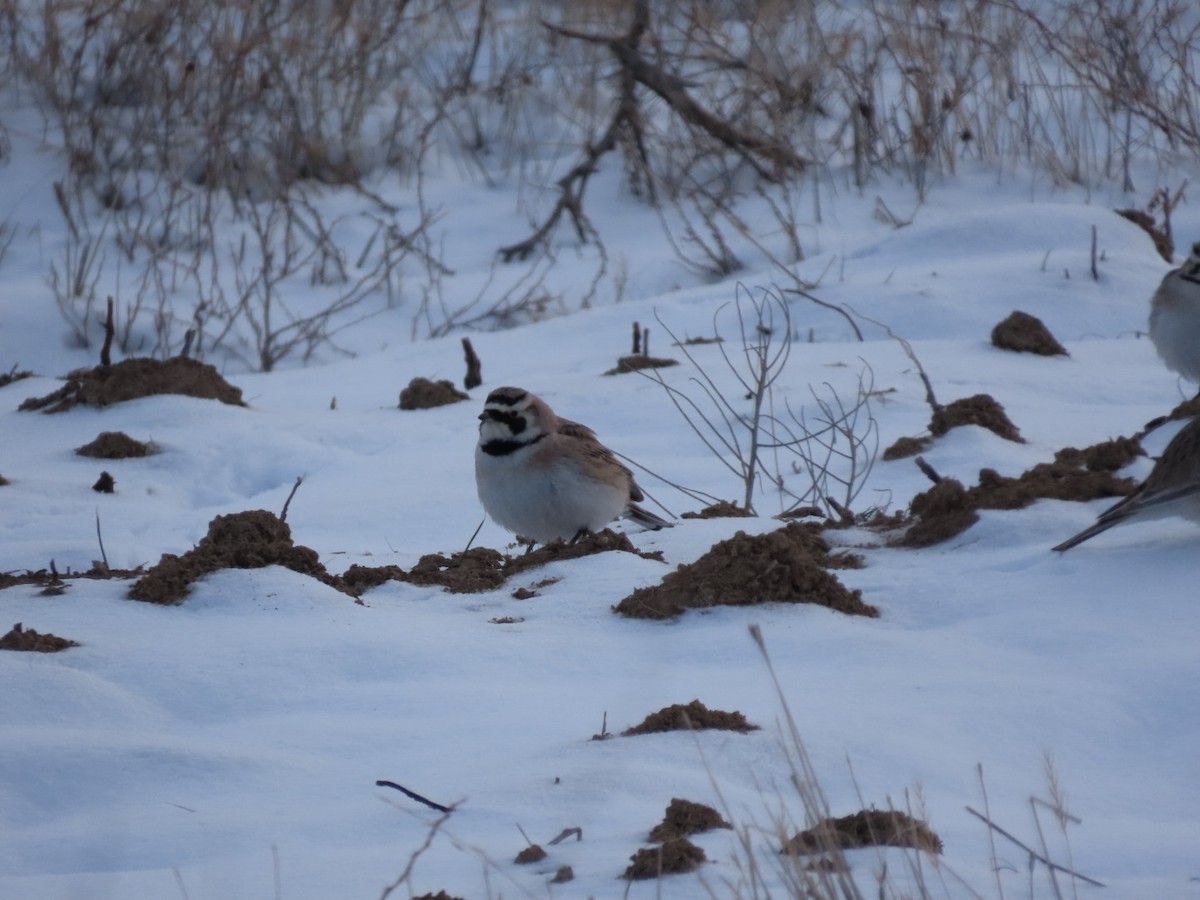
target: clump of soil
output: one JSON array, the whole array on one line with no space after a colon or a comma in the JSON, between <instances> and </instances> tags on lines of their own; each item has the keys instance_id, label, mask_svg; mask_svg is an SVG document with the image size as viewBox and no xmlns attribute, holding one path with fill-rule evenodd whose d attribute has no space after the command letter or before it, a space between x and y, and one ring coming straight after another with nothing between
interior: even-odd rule
<instances>
[{"instance_id":1,"label":"clump of soil","mask_svg":"<svg viewBox=\"0 0 1200 900\"><path fill-rule=\"evenodd\" d=\"M0 388L5 387L17 381L36 376L34 372L26 370L18 371L15 365L6 373L0 373Z\"/></svg>"},{"instance_id":2,"label":"clump of soil","mask_svg":"<svg viewBox=\"0 0 1200 900\"><path fill-rule=\"evenodd\" d=\"M0 637L0 649L7 650L49 653L61 651L71 647L80 646L77 642L57 636L51 633L40 633L32 629L24 629L21 623L16 623L8 633Z\"/></svg>"},{"instance_id":3,"label":"clump of soil","mask_svg":"<svg viewBox=\"0 0 1200 900\"><path fill-rule=\"evenodd\" d=\"M48 413L62 412L80 404L103 407L146 396L161 394L179 394L205 399L215 399L230 405L245 406L240 389L229 384L212 366L187 357L173 357L166 360L147 358L129 358L115 364L75 370L67 375L67 384L42 398L28 398L19 405L20 410L42 410Z\"/></svg>"},{"instance_id":4,"label":"clump of soil","mask_svg":"<svg viewBox=\"0 0 1200 900\"><path fill-rule=\"evenodd\" d=\"M663 358L640 354L634 354L620 357L615 367L602 373L607 376L632 372L643 369L668 367L678 365L678 361L670 358Z\"/></svg>"},{"instance_id":5,"label":"clump of soil","mask_svg":"<svg viewBox=\"0 0 1200 900\"><path fill-rule=\"evenodd\" d=\"M463 898L450 895L443 890L439 890L436 894L432 893L428 893L414 897L413 900L463 900Z\"/></svg>"},{"instance_id":6,"label":"clump of soil","mask_svg":"<svg viewBox=\"0 0 1200 900\"><path fill-rule=\"evenodd\" d=\"M759 729L759 726L749 723L740 711L729 712L720 710L710 710L698 699L686 704L673 704L648 715L642 722L623 731L621 735L630 736L681 730L725 730L746 733Z\"/></svg>"},{"instance_id":7,"label":"clump of soil","mask_svg":"<svg viewBox=\"0 0 1200 900\"><path fill-rule=\"evenodd\" d=\"M932 442L932 437L916 437L902 436L883 451L882 458L887 461L915 456L927 449Z\"/></svg>"},{"instance_id":8,"label":"clump of soil","mask_svg":"<svg viewBox=\"0 0 1200 900\"><path fill-rule=\"evenodd\" d=\"M840 818L827 818L812 828L798 833L786 842L781 852L787 854L803 854L820 853L835 849L845 850L873 846L909 847L935 854L942 854L943 846L940 837L924 822L900 811L863 810Z\"/></svg>"},{"instance_id":9,"label":"clump of soil","mask_svg":"<svg viewBox=\"0 0 1200 900\"><path fill-rule=\"evenodd\" d=\"M914 497L910 505L913 522L903 536L892 542L893 546L924 547L939 543L960 533L978 521L977 509L1022 509L1039 499L1087 501L1099 498L1126 496L1138 485L1133 479L1117 477L1114 473L1144 453L1137 438L1120 437L1081 449L1069 447L1057 451L1053 462L1036 464L1016 478L1004 476L989 468L980 469L978 484L968 489L955 479L943 478L928 490ZM893 527L896 522L885 520L879 527Z\"/></svg>"},{"instance_id":10,"label":"clump of soil","mask_svg":"<svg viewBox=\"0 0 1200 900\"><path fill-rule=\"evenodd\" d=\"M1137 487L1135 479L1117 477L1113 472L1127 465L1144 452L1136 439L1123 437L1093 445L1083 450L1065 448L1057 452L1053 462L1037 464L1017 478L1004 477L988 467L979 472L979 484L968 491L976 508L1003 509L1019 509L1043 498L1086 502L1098 498L1127 496Z\"/></svg>"},{"instance_id":11,"label":"clump of soil","mask_svg":"<svg viewBox=\"0 0 1200 900\"><path fill-rule=\"evenodd\" d=\"M932 415L929 430L935 437L943 435L952 428L965 425L979 425L1008 440L1019 443L1025 443L1019 431L1008 418L1001 404L987 394L978 394L970 397L958 399L945 406L938 406Z\"/></svg>"},{"instance_id":12,"label":"clump of soil","mask_svg":"<svg viewBox=\"0 0 1200 900\"><path fill-rule=\"evenodd\" d=\"M392 580L401 581L405 580L404 570L393 564L374 567L362 566L358 564L352 564L341 576L342 585L349 592L357 596L370 589Z\"/></svg>"},{"instance_id":13,"label":"clump of soil","mask_svg":"<svg viewBox=\"0 0 1200 900\"><path fill-rule=\"evenodd\" d=\"M979 520L970 496L960 481L946 477L926 491L915 496L909 506L915 520L902 537L892 543L897 546L910 547L925 547L947 540L965 530Z\"/></svg>"},{"instance_id":14,"label":"clump of soil","mask_svg":"<svg viewBox=\"0 0 1200 900\"><path fill-rule=\"evenodd\" d=\"M1058 342L1040 319L1023 311L1015 311L994 327L991 334L991 343L998 348L1047 356L1060 355L1069 355L1064 347Z\"/></svg>"},{"instance_id":15,"label":"clump of soil","mask_svg":"<svg viewBox=\"0 0 1200 900\"><path fill-rule=\"evenodd\" d=\"M102 471L96 482L92 485L92 489L99 493L106 493L111 494L115 492L115 479L108 471Z\"/></svg>"},{"instance_id":16,"label":"clump of soil","mask_svg":"<svg viewBox=\"0 0 1200 900\"><path fill-rule=\"evenodd\" d=\"M550 563L608 551L623 551L662 562L662 552L643 552L634 547L626 535L605 530L596 534L589 534L572 544L556 542L515 557L506 556L494 549L479 547L447 555L439 553L425 554L408 572L395 565L371 567L352 564L337 581L341 589L356 596L389 581L397 581L426 586L435 585L456 593L472 593L492 590L502 585L509 577ZM519 599L536 596L536 592L519 589L520 595L514 594ZM537 589L553 583L555 579L545 579L532 586Z\"/></svg>"},{"instance_id":17,"label":"clump of soil","mask_svg":"<svg viewBox=\"0 0 1200 900\"><path fill-rule=\"evenodd\" d=\"M528 864L538 862L545 858L549 854L539 845L535 844L531 844L519 851L514 860L516 864Z\"/></svg>"},{"instance_id":18,"label":"clump of soil","mask_svg":"<svg viewBox=\"0 0 1200 900\"><path fill-rule=\"evenodd\" d=\"M5 486L10 484L11 482L6 478L2 475L0 475L0 486Z\"/></svg>"},{"instance_id":19,"label":"clump of soil","mask_svg":"<svg viewBox=\"0 0 1200 900\"><path fill-rule=\"evenodd\" d=\"M450 557L437 553L424 555L402 580L419 585L439 585L452 592L467 593L486 591L499 587L505 580L507 576L504 570L504 557L494 549L478 547L462 552L453 553Z\"/></svg>"},{"instance_id":20,"label":"clump of soil","mask_svg":"<svg viewBox=\"0 0 1200 900\"><path fill-rule=\"evenodd\" d=\"M753 513L739 506L734 501L720 500L698 511L688 511L681 514L682 519L703 519L725 517L752 517Z\"/></svg>"},{"instance_id":21,"label":"clump of soil","mask_svg":"<svg viewBox=\"0 0 1200 900\"><path fill-rule=\"evenodd\" d=\"M120 431L103 431L93 441L76 449L75 454L93 458L110 459L139 458L158 452L154 444L139 441Z\"/></svg>"},{"instance_id":22,"label":"clump of soil","mask_svg":"<svg viewBox=\"0 0 1200 900\"><path fill-rule=\"evenodd\" d=\"M554 562L563 561L604 552L615 551L627 552L643 558L660 562L664 561L661 551L642 551L634 546L627 535L610 529L605 529L599 532L586 534L573 543L558 541L542 545L523 555L508 558L504 565L504 573L507 577Z\"/></svg>"},{"instance_id":23,"label":"clump of soil","mask_svg":"<svg viewBox=\"0 0 1200 900\"><path fill-rule=\"evenodd\" d=\"M405 410L427 409L451 404L469 399L469 396L456 388L451 381L443 379L436 381L422 377L415 377L401 391L399 397L399 408Z\"/></svg>"},{"instance_id":24,"label":"clump of soil","mask_svg":"<svg viewBox=\"0 0 1200 900\"><path fill-rule=\"evenodd\" d=\"M663 821L654 827L649 833L649 841L661 842L718 828L729 829L733 827L712 807L707 805L673 797L664 813Z\"/></svg>"},{"instance_id":25,"label":"clump of soil","mask_svg":"<svg viewBox=\"0 0 1200 900\"><path fill-rule=\"evenodd\" d=\"M694 871L707 859L703 849L693 844L687 838L679 837L665 842L658 846L638 849L630 858L631 862L624 872L623 877L630 880L656 878L661 875Z\"/></svg>"},{"instance_id":26,"label":"clump of soil","mask_svg":"<svg viewBox=\"0 0 1200 900\"><path fill-rule=\"evenodd\" d=\"M575 878L572 866L561 866L556 872L550 883L557 884L570 882Z\"/></svg>"},{"instance_id":27,"label":"clump of soil","mask_svg":"<svg viewBox=\"0 0 1200 900\"><path fill-rule=\"evenodd\" d=\"M195 580L221 568L258 568L273 565L282 565L342 590L339 580L330 575L319 561L317 551L293 543L289 526L272 513L264 510L252 510L215 517L210 523L207 534L193 549L180 556L166 554L130 587L128 596L132 599L163 604L177 604L185 598Z\"/></svg>"},{"instance_id":28,"label":"clump of soil","mask_svg":"<svg viewBox=\"0 0 1200 900\"><path fill-rule=\"evenodd\" d=\"M666 619L690 609L724 605L748 605L771 602L812 602L849 614L878 616L878 610L862 601L860 591L847 589L826 567L861 567L861 558L853 554L833 555L816 525L793 522L766 534L752 536L740 531L725 541L719 542L695 562L680 566L658 585L640 588L621 600L613 609L620 614L637 618Z\"/></svg>"}]
</instances>

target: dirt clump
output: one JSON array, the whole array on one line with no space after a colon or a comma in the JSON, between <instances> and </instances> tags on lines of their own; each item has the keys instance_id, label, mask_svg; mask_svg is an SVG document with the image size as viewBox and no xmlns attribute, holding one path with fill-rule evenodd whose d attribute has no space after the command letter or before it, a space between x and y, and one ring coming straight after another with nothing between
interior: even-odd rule
<instances>
[{"instance_id":1,"label":"dirt clump","mask_svg":"<svg viewBox=\"0 0 1200 900\"><path fill-rule=\"evenodd\" d=\"M35 630L23 628L22 623L16 623L6 635L0 636L0 649L6 650L47 653L60 651L80 645L76 642L50 633L40 633Z\"/></svg>"},{"instance_id":2,"label":"dirt clump","mask_svg":"<svg viewBox=\"0 0 1200 900\"><path fill-rule=\"evenodd\" d=\"M110 494L115 493L115 479L108 471L102 471L96 482L92 486L92 490L97 492Z\"/></svg>"},{"instance_id":3,"label":"dirt clump","mask_svg":"<svg viewBox=\"0 0 1200 900\"><path fill-rule=\"evenodd\" d=\"M431 892L413 897L412 900L463 900L463 898L449 894L443 890L439 890L436 894Z\"/></svg>"},{"instance_id":4,"label":"dirt clump","mask_svg":"<svg viewBox=\"0 0 1200 900\"><path fill-rule=\"evenodd\" d=\"M991 333L991 343L997 348L1020 352L1027 352L1045 356L1062 355L1069 355L1065 348L1059 343L1040 319L1030 314L1020 311L1014 311L994 327Z\"/></svg>"},{"instance_id":5,"label":"dirt clump","mask_svg":"<svg viewBox=\"0 0 1200 900\"><path fill-rule=\"evenodd\" d=\"M515 864L529 864L541 861L546 858L548 854L540 845L534 844L530 844L518 852L514 860Z\"/></svg>"},{"instance_id":6,"label":"dirt clump","mask_svg":"<svg viewBox=\"0 0 1200 900\"><path fill-rule=\"evenodd\" d=\"M885 461L889 461L918 455L928 448L932 442L932 438L928 436L920 437L902 436L883 451L882 457Z\"/></svg>"},{"instance_id":7,"label":"dirt clump","mask_svg":"<svg viewBox=\"0 0 1200 900\"><path fill-rule=\"evenodd\" d=\"M660 368L678 365L678 361L674 359L657 357L641 354L633 354L618 358L616 366L602 373L607 376L627 373L650 368Z\"/></svg>"},{"instance_id":8,"label":"dirt clump","mask_svg":"<svg viewBox=\"0 0 1200 900\"><path fill-rule=\"evenodd\" d=\"M623 731L622 736L632 736L673 731L704 730L724 730L745 733L760 729L757 725L750 723L740 711L711 710L697 699L685 704L673 704L648 715L642 722Z\"/></svg>"},{"instance_id":9,"label":"dirt clump","mask_svg":"<svg viewBox=\"0 0 1200 900\"><path fill-rule=\"evenodd\" d=\"M979 471L979 484L968 491L976 508L1003 509L1019 509L1043 498L1084 502L1099 498L1128 496L1138 485L1134 479L1117 477L1113 472L1126 466L1144 452L1136 439L1121 437L1080 450L1068 447L1056 452L1054 462L1037 464L1016 478L1003 476L988 467Z\"/></svg>"},{"instance_id":10,"label":"dirt clump","mask_svg":"<svg viewBox=\"0 0 1200 900\"><path fill-rule=\"evenodd\" d=\"M440 586L453 593L476 593L498 588L511 576L555 562L610 551L623 551L662 562L661 552L640 552L625 535L607 529L599 533L586 535L575 543L555 542L517 556L507 556L492 548L476 547L463 552L424 554L408 572L395 565L372 567L352 564L338 580L342 589L356 596L389 581L398 581L424 586ZM535 588L553 583L555 579L545 579L535 584ZM519 599L536 596L535 592L527 591Z\"/></svg>"},{"instance_id":11,"label":"dirt clump","mask_svg":"<svg viewBox=\"0 0 1200 900\"><path fill-rule=\"evenodd\" d=\"M652 842L661 842L715 829L732 829L731 825L711 806L679 798L672 798L664 813L663 820L650 831L648 837Z\"/></svg>"},{"instance_id":12,"label":"dirt clump","mask_svg":"<svg viewBox=\"0 0 1200 900\"><path fill-rule=\"evenodd\" d=\"M539 546L527 553L509 558L505 561L504 570L506 577L549 564L604 552L617 551L630 553L646 559L664 562L662 551L641 551L632 543L627 535L610 529L605 529L599 532L586 534L574 542L557 541Z\"/></svg>"},{"instance_id":13,"label":"dirt clump","mask_svg":"<svg viewBox=\"0 0 1200 900\"><path fill-rule=\"evenodd\" d=\"M1056 452L1053 462L1037 464L1015 478L1001 475L991 468L980 469L978 484L967 489L956 479L942 478L928 490L915 496L911 502L908 530L890 545L919 548L940 543L964 531L978 521L978 509L1017 509L1025 507L1040 499L1087 501L1100 498L1126 496L1136 488L1136 480L1116 476L1116 472L1144 453L1137 438L1120 437L1081 449L1067 447ZM886 529L901 523L886 519L877 526Z\"/></svg>"},{"instance_id":14,"label":"dirt clump","mask_svg":"<svg viewBox=\"0 0 1200 900\"><path fill-rule=\"evenodd\" d=\"M507 577L504 571L504 557L497 550L477 546L464 552L457 552L448 556L438 553L424 555L412 569L404 575L402 580L417 585L438 585L453 593L470 593L491 590L500 586Z\"/></svg>"},{"instance_id":15,"label":"dirt clump","mask_svg":"<svg viewBox=\"0 0 1200 900\"><path fill-rule=\"evenodd\" d=\"M35 372L24 370L18 371L15 365L6 373L0 373L0 389L18 381L35 376Z\"/></svg>"},{"instance_id":16,"label":"dirt clump","mask_svg":"<svg viewBox=\"0 0 1200 900\"><path fill-rule=\"evenodd\" d=\"M785 854L809 854L876 846L907 847L935 854L941 854L944 847L939 836L924 822L900 811L863 810L838 818L826 818L812 828L798 833L786 842L781 852Z\"/></svg>"},{"instance_id":17,"label":"dirt clump","mask_svg":"<svg viewBox=\"0 0 1200 900\"><path fill-rule=\"evenodd\" d=\"M958 479L944 478L924 492L918 494L911 500L910 511L915 520L901 537L892 543L896 546L917 548L930 546L947 540L965 530L979 520L972 498Z\"/></svg>"},{"instance_id":18,"label":"dirt clump","mask_svg":"<svg viewBox=\"0 0 1200 900\"><path fill-rule=\"evenodd\" d=\"M42 398L28 398L20 404L19 410L41 410L47 413L62 412L80 404L102 407L147 396L162 394L179 394L205 399L214 399L230 405L245 406L240 389L228 384L213 366L187 357L175 357L165 360L135 357L110 365L74 370L66 376L67 384Z\"/></svg>"},{"instance_id":19,"label":"dirt clump","mask_svg":"<svg viewBox=\"0 0 1200 900\"><path fill-rule=\"evenodd\" d=\"M715 545L695 562L679 566L657 585L637 589L613 607L620 614L637 618L666 619L690 609L724 605L748 605L772 602L816 603L849 614L877 616L879 611L862 601L860 591L847 589L826 567L860 567L862 558L852 554L832 554L817 525L793 522L763 535L748 535L742 531Z\"/></svg>"},{"instance_id":20,"label":"dirt clump","mask_svg":"<svg viewBox=\"0 0 1200 900\"><path fill-rule=\"evenodd\" d=\"M985 428L1005 439L1019 443L1025 442L1015 425L1010 421L1001 404L988 394L978 394L970 397L958 399L944 406L938 406L931 417L929 429L934 436L942 436L952 428L967 425L977 425Z\"/></svg>"},{"instance_id":21,"label":"dirt clump","mask_svg":"<svg viewBox=\"0 0 1200 900\"><path fill-rule=\"evenodd\" d=\"M419 376L412 379L407 386L402 389L399 396L399 409L412 410L434 408L470 399L469 395L457 389L451 381L444 379L436 381Z\"/></svg>"},{"instance_id":22,"label":"dirt clump","mask_svg":"<svg viewBox=\"0 0 1200 900\"><path fill-rule=\"evenodd\" d=\"M154 444L139 441L120 431L103 431L94 440L78 448L74 452L78 455L92 458L109 459L140 458L158 452Z\"/></svg>"},{"instance_id":23,"label":"dirt clump","mask_svg":"<svg viewBox=\"0 0 1200 900\"><path fill-rule=\"evenodd\" d=\"M655 878L661 875L688 872L693 871L706 861L706 856L702 848L682 837L669 840L658 846L638 849L630 858L631 862L623 874L624 878L632 880Z\"/></svg>"},{"instance_id":24,"label":"dirt clump","mask_svg":"<svg viewBox=\"0 0 1200 900\"><path fill-rule=\"evenodd\" d=\"M720 500L698 511L688 511L681 514L683 519L702 519L728 517L753 517L754 514L734 502L726 500Z\"/></svg>"},{"instance_id":25,"label":"dirt clump","mask_svg":"<svg viewBox=\"0 0 1200 900\"><path fill-rule=\"evenodd\" d=\"M313 549L293 543L290 527L271 512L264 510L252 510L215 517L210 523L207 533L193 549L180 556L166 554L130 587L128 596L132 599L163 604L180 603L189 592L192 582L216 570L227 568L249 569L280 565L317 579L338 589L344 589L338 579L328 573Z\"/></svg>"}]
</instances>

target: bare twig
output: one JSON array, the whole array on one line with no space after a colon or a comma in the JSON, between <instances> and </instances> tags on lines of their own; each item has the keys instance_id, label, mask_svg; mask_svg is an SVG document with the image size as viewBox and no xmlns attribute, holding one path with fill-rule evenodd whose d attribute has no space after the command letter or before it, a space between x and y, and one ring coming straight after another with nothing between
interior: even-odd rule
<instances>
[{"instance_id":1,"label":"bare twig","mask_svg":"<svg viewBox=\"0 0 1200 900\"><path fill-rule=\"evenodd\" d=\"M394 782L380 779L375 782L376 786L388 787L399 791L410 798L419 802L437 811L448 814L453 811L453 807L449 807L438 804L421 795L406 788Z\"/></svg>"},{"instance_id":2,"label":"bare twig","mask_svg":"<svg viewBox=\"0 0 1200 900\"><path fill-rule=\"evenodd\" d=\"M286 499L281 512L280 517L280 522L286 522L286 518L289 506L292 499L295 495L298 489L303 482L304 476L297 476L297 477Z\"/></svg>"},{"instance_id":3,"label":"bare twig","mask_svg":"<svg viewBox=\"0 0 1200 900\"><path fill-rule=\"evenodd\" d=\"M993 822L986 816L967 806L966 811L983 821L987 826L1026 852L1031 858L1047 866L1051 871L1058 871L1097 887L1105 887L1103 883L1055 863L1031 848L1007 831Z\"/></svg>"}]
</instances>

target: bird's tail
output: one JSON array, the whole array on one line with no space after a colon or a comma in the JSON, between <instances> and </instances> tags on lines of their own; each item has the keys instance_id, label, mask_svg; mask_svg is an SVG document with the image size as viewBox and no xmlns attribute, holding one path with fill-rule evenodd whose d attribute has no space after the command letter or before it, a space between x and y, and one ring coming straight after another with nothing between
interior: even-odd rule
<instances>
[{"instance_id":1,"label":"bird's tail","mask_svg":"<svg viewBox=\"0 0 1200 900\"><path fill-rule=\"evenodd\" d=\"M1064 552L1112 527L1127 518L1121 516L1112 518L1102 518L1082 531L1052 548L1053 551Z\"/></svg>"},{"instance_id":2,"label":"bird's tail","mask_svg":"<svg viewBox=\"0 0 1200 900\"><path fill-rule=\"evenodd\" d=\"M673 527L674 523L670 522L643 508L634 503L630 503L622 517L631 520L649 530L657 530L667 527Z\"/></svg>"}]
</instances>

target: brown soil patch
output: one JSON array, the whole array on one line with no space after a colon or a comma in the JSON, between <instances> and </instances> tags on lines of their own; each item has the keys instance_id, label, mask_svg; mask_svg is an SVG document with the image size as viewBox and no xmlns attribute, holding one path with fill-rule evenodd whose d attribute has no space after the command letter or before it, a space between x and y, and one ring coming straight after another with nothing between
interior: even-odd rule
<instances>
[{"instance_id":1,"label":"brown soil patch","mask_svg":"<svg viewBox=\"0 0 1200 900\"><path fill-rule=\"evenodd\" d=\"M439 585L452 592L469 593L491 590L500 586L507 578L504 568L504 557L494 549L479 547L447 556L437 553L424 555L402 580L419 585Z\"/></svg>"},{"instance_id":2,"label":"brown soil patch","mask_svg":"<svg viewBox=\"0 0 1200 900\"><path fill-rule=\"evenodd\" d=\"M103 431L93 441L76 449L75 454L93 458L110 459L139 458L158 452L154 444L139 441L120 431Z\"/></svg>"},{"instance_id":3,"label":"brown soil patch","mask_svg":"<svg viewBox=\"0 0 1200 900\"><path fill-rule=\"evenodd\" d=\"M561 866L556 872L553 878L550 879L550 883L566 883L571 881L575 878L572 866Z\"/></svg>"},{"instance_id":4,"label":"brown soil patch","mask_svg":"<svg viewBox=\"0 0 1200 900\"><path fill-rule=\"evenodd\" d=\"M910 505L911 513L916 519L903 536L892 543L896 546L913 547L926 547L946 540L965 530L978 521L978 515L967 491L958 480L947 478L934 485L928 490L915 496Z\"/></svg>"},{"instance_id":5,"label":"brown soil patch","mask_svg":"<svg viewBox=\"0 0 1200 900\"><path fill-rule=\"evenodd\" d=\"M115 479L108 471L102 471L96 482L92 485L92 489L97 492L111 494L115 492Z\"/></svg>"},{"instance_id":6,"label":"brown soil patch","mask_svg":"<svg viewBox=\"0 0 1200 900\"><path fill-rule=\"evenodd\" d=\"M516 864L528 864L538 862L545 858L548 854L540 845L532 844L518 852L514 860Z\"/></svg>"},{"instance_id":7,"label":"brown soil patch","mask_svg":"<svg viewBox=\"0 0 1200 900\"><path fill-rule=\"evenodd\" d=\"M574 543L558 541L543 545L525 554L508 558L504 566L505 578L510 576L554 562L573 559L604 552L617 551L630 553L646 559L664 562L661 551L642 551L635 547L626 534L605 529L599 532L586 534Z\"/></svg>"},{"instance_id":8,"label":"brown soil patch","mask_svg":"<svg viewBox=\"0 0 1200 900\"><path fill-rule=\"evenodd\" d=\"M622 735L631 736L672 731L706 730L710 729L734 731L742 733L758 730L759 726L749 723L740 711L729 712L709 709L699 700L694 700L687 704L673 704L649 715L640 723L623 731Z\"/></svg>"},{"instance_id":9,"label":"brown soil patch","mask_svg":"<svg viewBox=\"0 0 1200 900\"><path fill-rule=\"evenodd\" d=\"M1054 337L1039 318L1021 311L1015 311L994 327L991 334L991 343L998 348L1019 352L1027 352L1045 356L1060 355L1069 355L1066 350Z\"/></svg>"},{"instance_id":10,"label":"brown soil patch","mask_svg":"<svg viewBox=\"0 0 1200 900\"><path fill-rule=\"evenodd\" d=\"M341 575L341 581L344 587L351 593L357 596L370 589L392 580L403 581L405 573L399 566L389 565L370 567L353 564Z\"/></svg>"},{"instance_id":11,"label":"brown soil patch","mask_svg":"<svg viewBox=\"0 0 1200 900\"><path fill-rule=\"evenodd\" d=\"M207 534L194 548L181 556L166 554L130 587L128 596L132 599L163 604L180 603L189 592L192 582L216 570L226 568L259 568L272 565L280 565L315 578L338 589L343 589L340 581L327 573L315 550L293 543L289 526L272 513L264 510L252 510L215 517L210 523Z\"/></svg>"},{"instance_id":12,"label":"brown soil patch","mask_svg":"<svg viewBox=\"0 0 1200 900\"><path fill-rule=\"evenodd\" d=\"M970 397L958 399L945 406L939 406L932 416L929 429L934 436L945 435L951 428L967 425L978 425L988 429L999 436L1013 442L1024 443L1019 431L1008 418L1001 404L987 394L978 394Z\"/></svg>"},{"instance_id":13,"label":"brown soil patch","mask_svg":"<svg viewBox=\"0 0 1200 900\"><path fill-rule=\"evenodd\" d=\"M900 811L863 810L840 818L827 818L812 828L798 833L785 844L781 852L787 854L808 854L875 846L908 847L939 855L943 848L941 839L926 823Z\"/></svg>"},{"instance_id":14,"label":"brown soil patch","mask_svg":"<svg viewBox=\"0 0 1200 900\"><path fill-rule=\"evenodd\" d=\"M1022 508L1041 498L1087 502L1097 498L1127 496L1138 486L1134 479L1118 477L1113 473L1144 453L1137 439L1123 437L1097 444L1083 450L1065 448L1056 453L1054 462L1037 464L1017 478L1004 477L988 467L979 471L979 484L968 491L975 508L1008 509Z\"/></svg>"},{"instance_id":15,"label":"brown soil patch","mask_svg":"<svg viewBox=\"0 0 1200 900\"><path fill-rule=\"evenodd\" d=\"M103 407L146 396L161 394L179 394L205 399L215 399L230 405L245 406L239 389L226 382L213 366L185 357L174 357L166 360L147 358L129 358L113 365L79 369L67 374L67 384L45 397L27 399L20 404L19 410L42 410L48 413L62 412L80 404Z\"/></svg>"},{"instance_id":16,"label":"brown soil patch","mask_svg":"<svg viewBox=\"0 0 1200 900\"><path fill-rule=\"evenodd\" d=\"M15 365L6 373L0 373L0 388L5 387L17 381L36 376L34 372L26 370L18 371Z\"/></svg>"},{"instance_id":17,"label":"brown soil patch","mask_svg":"<svg viewBox=\"0 0 1200 900\"><path fill-rule=\"evenodd\" d=\"M665 810L663 821L654 827L649 833L649 840L657 843L719 828L732 829L731 825L711 806L674 797Z\"/></svg>"},{"instance_id":18,"label":"brown soil patch","mask_svg":"<svg viewBox=\"0 0 1200 900\"><path fill-rule=\"evenodd\" d=\"M439 890L436 894L432 893L428 893L413 897L413 900L464 900L461 897L450 895L443 890Z\"/></svg>"},{"instance_id":19,"label":"brown soil patch","mask_svg":"<svg viewBox=\"0 0 1200 900\"><path fill-rule=\"evenodd\" d=\"M666 619L689 609L725 605L748 605L771 602L816 603L849 614L877 616L879 611L862 601L860 591L847 589L826 567L860 567L862 558L852 554L832 554L817 525L793 522L767 534L751 536L741 532L716 544L699 559L666 575L659 585L636 589L613 608L620 614L637 618Z\"/></svg>"},{"instance_id":20,"label":"brown soil patch","mask_svg":"<svg viewBox=\"0 0 1200 900\"><path fill-rule=\"evenodd\" d=\"M468 395L457 389L450 381L445 379L436 381L422 377L414 377L399 394L399 409L410 410L434 408L470 399Z\"/></svg>"},{"instance_id":21,"label":"brown soil patch","mask_svg":"<svg viewBox=\"0 0 1200 900\"><path fill-rule=\"evenodd\" d=\"M624 878L632 880L656 878L664 874L683 873L693 871L706 861L706 856L702 848L681 837L667 841L658 846L639 849L630 858L631 862L623 874Z\"/></svg>"},{"instance_id":22,"label":"brown soil patch","mask_svg":"<svg viewBox=\"0 0 1200 900\"><path fill-rule=\"evenodd\" d=\"M572 544L556 542L515 557L506 556L494 549L479 547L447 555L439 553L426 554L407 572L395 565L375 567L351 565L338 581L342 589L356 596L374 587L392 580L426 586L437 585L456 593L473 593L497 589L511 576L555 562L610 551L624 551L649 559L663 561L661 552L641 552L624 535L607 529L596 534L589 534ZM553 583L553 579L545 579L532 586L538 588ZM537 594L527 590L517 599L526 599Z\"/></svg>"},{"instance_id":23,"label":"brown soil patch","mask_svg":"<svg viewBox=\"0 0 1200 900\"><path fill-rule=\"evenodd\" d=\"M21 623L16 623L8 633L0 637L0 649L7 650L49 653L61 651L71 647L80 646L77 642L57 636L51 633L40 633L32 629L24 629Z\"/></svg>"},{"instance_id":24,"label":"brown soil patch","mask_svg":"<svg viewBox=\"0 0 1200 900\"><path fill-rule=\"evenodd\" d=\"M0 476L0 486L5 486L11 483L8 479L1 475Z\"/></svg>"},{"instance_id":25,"label":"brown soil patch","mask_svg":"<svg viewBox=\"0 0 1200 900\"><path fill-rule=\"evenodd\" d=\"M929 447L932 442L932 437L914 437L902 436L891 445L883 451L882 458L887 461L915 456Z\"/></svg>"},{"instance_id":26,"label":"brown soil patch","mask_svg":"<svg viewBox=\"0 0 1200 900\"><path fill-rule=\"evenodd\" d=\"M726 517L753 517L754 514L731 501L721 500L698 511L688 511L681 514L682 519L702 519Z\"/></svg>"},{"instance_id":27,"label":"brown soil patch","mask_svg":"<svg viewBox=\"0 0 1200 900\"><path fill-rule=\"evenodd\" d=\"M1069 447L1056 452L1054 462L1037 464L1016 478L1004 476L989 468L980 469L978 484L966 490L957 479L945 478L926 491L915 496L909 506L913 522L903 536L891 542L893 546L924 547L939 543L960 533L978 521L977 509L1016 509L1026 507L1040 498L1080 501L1129 495L1136 486L1136 481L1113 474L1144 453L1137 438L1120 437L1081 449ZM892 520L884 520L879 526L885 528L897 524Z\"/></svg>"},{"instance_id":28,"label":"brown soil patch","mask_svg":"<svg viewBox=\"0 0 1200 900\"><path fill-rule=\"evenodd\" d=\"M614 375L637 371L642 369L667 367L678 365L678 361L670 358L662 358L638 354L619 357L615 367L604 372L603 375Z\"/></svg>"}]
</instances>

